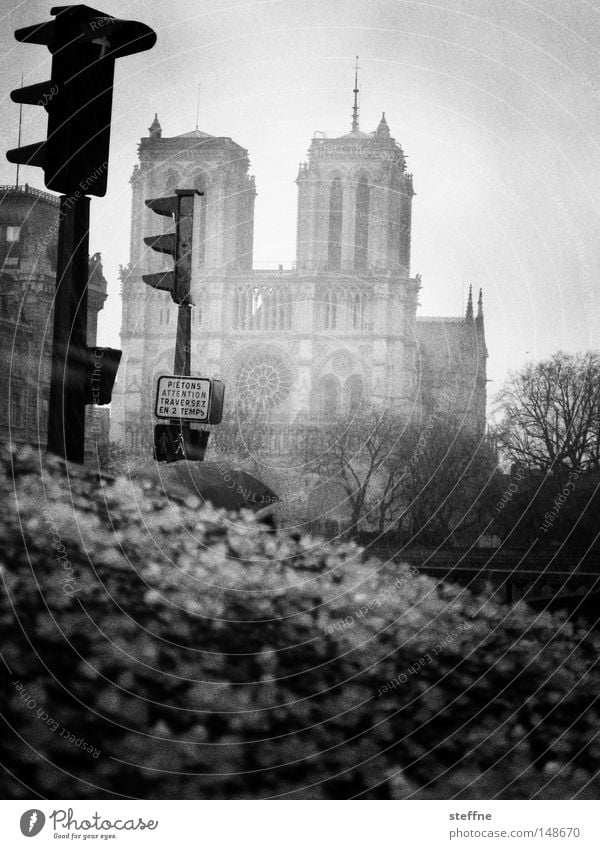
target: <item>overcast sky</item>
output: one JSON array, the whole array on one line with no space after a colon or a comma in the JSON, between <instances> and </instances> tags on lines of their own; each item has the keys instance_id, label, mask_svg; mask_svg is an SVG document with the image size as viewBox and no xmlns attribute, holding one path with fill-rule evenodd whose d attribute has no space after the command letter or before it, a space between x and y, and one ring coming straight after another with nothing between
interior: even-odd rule
<instances>
[{"instance_id":1,"label":"overcast sky","mask_svg":"<svg viewBox=\"0 0 600 849\"><path fill-rule=\"evenodd\" d=\"M211 134L229 136L248 149L257 184L255 264L292 263L295 251L296 173L316 129L334 137L350 130L354 56L360 55L360 126L372 131L384 110L392 133L404 148L414 179L412 274L422 273L421 315L459 315L464 308L467 284L483 288L492 394L509 370L562 349L573 351L600 346L600 2L596 0L537 0L535 4L512 0L252 0L241 4L228 0L129 0L102 3L104 13L141 20L158 32L154 50L117 61L108 195L92 201L91 249L102 251L110 294L100 326L101 342L118 346L120 316L118 265L129 262L130 178L139 143L157 111L166 137L194 129L199 88L199 128ZM50 57L45 47L19 45L13 37L14 28L48 19L52 3L2 1L1 76L3 104L2 149L16 146L18 107L8 100L9 90L19 86L22 69L26 85L49 77ZM23 145L45 138L45 113L38 107L24 107ZM22 169L22 181L44 188L39 169ZM0 156L0 181L14 183L14 169Z\"/></svg>"}]
</instances>

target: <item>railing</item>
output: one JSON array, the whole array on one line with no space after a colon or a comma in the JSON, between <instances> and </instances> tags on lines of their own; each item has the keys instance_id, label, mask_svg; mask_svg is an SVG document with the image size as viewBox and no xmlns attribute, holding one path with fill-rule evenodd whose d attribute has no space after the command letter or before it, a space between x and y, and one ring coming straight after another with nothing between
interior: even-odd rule
<instances>
[{"instance_id":1,"label":"railing","mask_svg":"<svg viewBox=\"0 0 600 849\"><path fill-rule=\"evenodd\" d=\"M27 184L22 185L0 185L0 193L4 196L10 193L17 193L37 197L57 205L59 204L59 197L30 186Z\"/></svg>"},{"instance_id":2,"label":"railing","mask_svg":"<svg viewBox=\"0 0 600 849\"><path fill-rule=\"evenodd\" d=\"M558 552L552 549L535 551L525 549L485 548L474 547L469 549L453 548L423 548L375 540L370 542L363 538L362 543L370 553L389 559L396 559L420 566L423 570L457 577L463 573L466 577L470 574L483 578L491 576L525 580L536 578L562 583L566 578L587 579L594 583L600 580L600 555L595 552Z\"/></svg>"},{"instance_id":3,"label":"railing","mask_svg":"<svg viewBox=\"0 0 600 849\"><path fill-rule=\"evenodd\" d=\"M293 297L293 292L290 287L276 285L256 285L236 286L233 293L233 306L232 325L234 330L251 331L283 331L292 329Z\"/></svg>"},{"instance_id":4,"label":"railing","mask_svg":"<svg viewBox=\"0 0 600 849\"><path fill-rule=\"evenodd\" d=\"M417 316L416 320L418 324L419 323L434 323L457 324L465 324L467 320L463 317L455 317L433 316Z\"/></svg>"}]
</instances>

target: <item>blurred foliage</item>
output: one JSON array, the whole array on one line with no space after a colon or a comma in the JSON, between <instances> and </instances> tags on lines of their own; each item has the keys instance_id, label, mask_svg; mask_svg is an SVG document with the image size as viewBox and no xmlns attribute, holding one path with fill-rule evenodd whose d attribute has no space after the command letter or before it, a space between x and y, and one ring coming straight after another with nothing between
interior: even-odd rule
<instances>
[{"instance_id":1,"label":"blurred foliage","mask_svg":"<svg viewBox=\"0 0 600 849\"><path fill-rule=\"evenodd\" d=\"M405 567L363 559L356 546L333 546L301 535L269 534L249 517L236 519L201 508L198 499L168 503L154 483L109 480L50 461L38 469L39 457L21 452L2 459L2 573L4 588L0 610L3 693L0 789L4 798L319 798L598 798L598 639L546 614L536 616L522 605L506 608L452 586L439 586Z\"/></svg>"}]
</instances>

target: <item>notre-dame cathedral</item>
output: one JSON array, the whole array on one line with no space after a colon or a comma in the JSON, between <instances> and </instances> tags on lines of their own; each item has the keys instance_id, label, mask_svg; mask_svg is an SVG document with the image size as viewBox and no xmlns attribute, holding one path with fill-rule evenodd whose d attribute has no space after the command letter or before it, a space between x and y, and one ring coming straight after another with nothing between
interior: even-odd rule
<instances>
[{"instance_id":1,"label":"notre-dame cathedral","mask_svg":"<svg viewBox=\"0 0 600 849\"><path fill-rule=\"evenodd\" d=\"M374 132L359 130L356 90L350 131L334 138L316 132L297 175L298 197L296 266L291 270L253 270L254 179L249 173L248 152L233 140L196 131L165 138L157 116L139 146L139 158L132 175L132 214L130 262L121 272L123 309L121 336L123 353L111 416L111 436L133 450L149 445L157 375L172 373L178 309L167 294L144 285L141 275L161 271L165 264L142 240L160 230L160 219L145 206L146 199L169 195L177 188L196 188L203 192L202 211L194 222L192 337L191 374L222 379L226 385L224 421L251 409L275 422L315 421L351 411L363 402L418 416L437 403L474 431L484 434L486 409L486 353L481 293L475 310L470 292L465 317L417 317L420 275L410 276L412 181L401 146L392 136L384 114Z\"/></svg>"}]
</instances>

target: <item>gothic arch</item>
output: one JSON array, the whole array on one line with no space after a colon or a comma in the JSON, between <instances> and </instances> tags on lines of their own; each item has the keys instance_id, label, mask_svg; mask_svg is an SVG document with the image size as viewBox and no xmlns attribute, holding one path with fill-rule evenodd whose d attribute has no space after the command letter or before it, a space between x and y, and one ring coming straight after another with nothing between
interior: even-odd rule
<instances>
[{"instance_id":1,"label":"gothic arch","mask_svg":"<svg viewBox=\"0 0 600 849\"><path fill-rule=\"evenodd\" d=\"M180 188L181 175L174 169L169 169L164 179L163 188L163 195L166 196L173 194L176 188Z\"/></svg>"},{"instance_id":2,"label":"gothic arch","mask_svg":"<svg viewBox=\"0 0 600 849\"><path fill-rule=\"evenodd\" d=\"M187 176L191 188L194 188L200 191L205 191L209 188L210 180L208 174L204 171L196 171L194 172L190 172Z\"/></svg>"},{"instance_id":3,"label":"gothic arch","mask_svg":"<svg viewBox=\"0 0 600 849\"><path fill-rule=\"evenodd\" d=\"M346 179L346 175L338 168L332 168L325 176L325 182L330 183L336 179L340 179L344 183Z\"/></svg>"},{"instance_id":4,"label":"gothic arch","mask_svg":"<svg viewBox=\"0 0 600 849\"><path fill-rule=\"evenodd\" d=\"M374 176L368 169L361 165L352 172L351 179L355 186L357 186L361 179L365 179L371 187L375 182Z\"/></svg>"}]
</instances>

